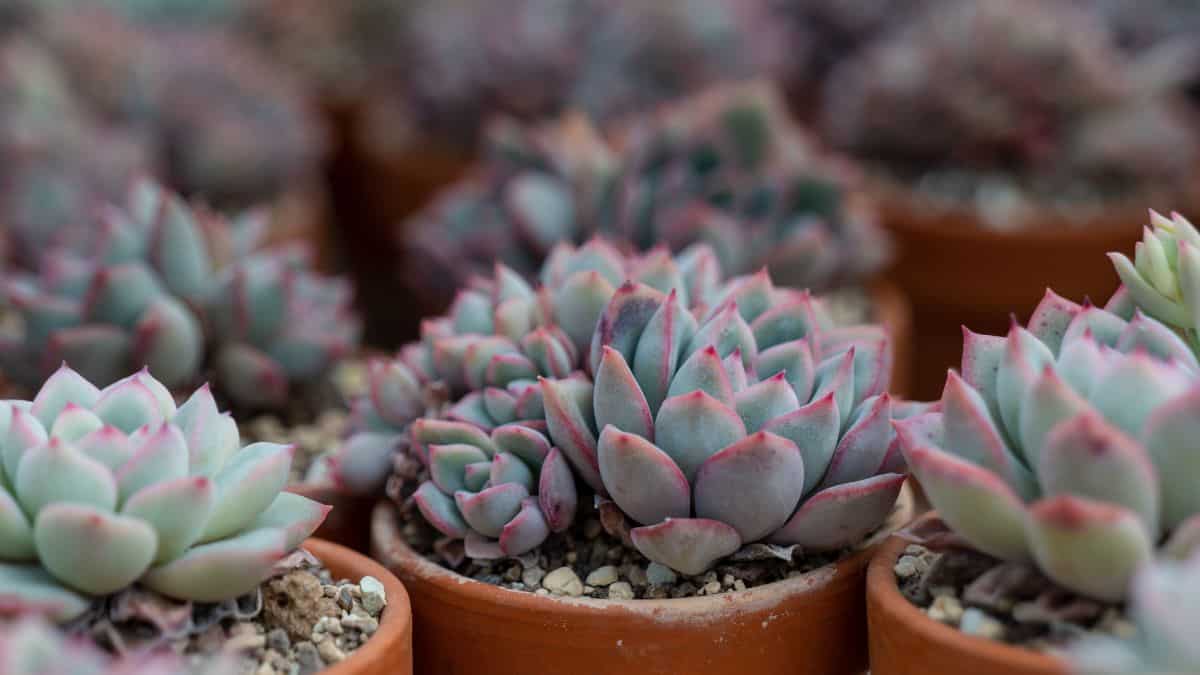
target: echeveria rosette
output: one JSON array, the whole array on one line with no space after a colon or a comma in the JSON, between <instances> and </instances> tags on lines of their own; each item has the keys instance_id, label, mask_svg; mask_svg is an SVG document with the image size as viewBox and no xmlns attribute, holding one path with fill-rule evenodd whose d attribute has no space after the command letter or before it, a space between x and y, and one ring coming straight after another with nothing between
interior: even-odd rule
<instances>
[{"instance_id":1,"label":"echeveria rosette","mask_svg":"<svg viewBox=\"0 0 1200 675\"><path fill-rule=\"evenodd\" d=\"M214 373L223 391L238 405L254 408L280 408L300 390L324 379L338 360L356 349L361 326L352 309L352 291L346 279L318 275L311 269L311 252L300 244L252 253L235 259L219 273L207 304L207 315L210 323Z\"/></svg>"},{"instance_id":2,"label":"echeveria rosette","mask_svg":"<svg viewBox=\"0 0 1200 675\"><path fill-rule=\"evenodd\" d=\"M487 274L498 261L522 274L533 275L558 242L582 242L613 209L617 166L615 154L584 115L565 113L561 118L538 125L523 125L506 117L488 125L482 149L483 158L471 175L448 188L430 206L401 225L402 246L411 251L410 278L423 289L432 284L447 294L464 285L472 274Z\"/></svg>"},{"instance_id":3,"label":"echeveria rosette","mask_svg":"<svg viewBox=\"0 0 1200 675\"><path fill-rule=\"evenodd\" d=\"M1200 390L1197 361L1188 345L1173 330L1137 311L1129 321L1105 309L1072 303L1048 291L1025 328L1014 324L1006 338L965 332L962 373L950 372L939 410L897 422L898 437L909 466L948 526L981 552L1003 559L1035 563L1047 576L1070 591L1112 602L1124 598L1135 570L1149 560L1165 537L1169 547L1190 546L1200 507L1195 477L1200 468L1194 442L1200 432Z\"/></svg>"},{"instance_id":4,"label":"echeveria rosette","mask_svg":"<svg viewBox=\"0 0 1200 675\"><path fill-rule=\"evenodd\" d=\"M639 120L626 132L619 232L641 248L663 241L676 249L699 241L712 245L727 273L743 275L767 265L778 284L819 289L859 280L877 270L889 254L887 240L873 212L863 200L857 173L845 161L821 155L814 141L791 120L778 92L764 81L718 86Z\"/></svg>"},{"instance_id":5,"label":"echeveria rosette","mask_svg":"<svg viewBox=\"0 0 1200 675\"><path fill-rule=\"evenodd\" d=\"M207 387L200 388L179 408L166 387L143 370L101 390L65 366L48 379L32 401L4 401L0 407L0 606L35 609L64 621L85 611L93 598L115 593L135 583L173 598L204 602L222 601L251 591L268 576L274 564L301 543L323 520L329 508L298 495L280 492L288 479L293 447L263 442L241 447L236 422L218 409Z\"/></svg>"},{"instance_id":6,"label":"echeveria rosette","mask_svg":"<svg viewBox=\"0 0 1200 675\"><path fill-rule=\"evenodd\" d=\"M1142 241L1136 243L1133 261L1121 253L1114 252L1109 255L1124 286L1124 291L1130 303L1154 318L1173 327L1186 337L1194 350L1200 350L1200 233L1186 218L1175 212L1169 219L1151 210L1150 215L1152 227L1145 229Z\"/></svg>"},{"instance_id":7,"label":"echeveria rosette","mask_svg":"<svg viewBox=\"0 0 1200 675\"><path fill-rule=\"evenodd\" d=\"M114 657L95 645L90 638L81 636L69 637L61 630L41 617L29 613L0 623L0 671L8 675L233 675L238 672L232 659L224 657L214 658L198 668L173 653L155 653L138 656Z\"/></svg>"},{"instance_id":8,"label":"echeveria rosette","mask_svg":"<svg viewBox=\"0 0 1200 675\"><path fill-rule=\"evenodd\" d=\"M1187 560L1160 559L1146 566L1135 576L1129 596L1128 609L1136 629L1135 635L1123 638L1090 634L1069 647L1066 654L1073 672L1079 675L1132 675L1144 673L1200 673L1200 646L1196 642L1193 630L1200 618L1200 555Z\"/></svg>"},{"instance_id":9,"label":"echeveria rosette","mask_svg":"<svg viewBox=\"0 0 1200 675\"><path fill-rule=\"evenodd\" d=\"M369 492L381 487L391 466L390 457L407 425L422 415L436 412L448 420L466 422L491 431L497 405L516 410L519 419L538 419L543 413L538 377L562 378L586 368L593 330L602 311L625 279L634 279L661 289L678 288L685 305L704 303L719 288L720 267L710 249L698 245L674 257L662 249L640 256L626 256L601 239L593 239L577 248L565 243L555 247L543 265L537 289L509 267L497 264L491 277L474 277L471 286L460 291L447 315L422 322L422 340L402 347L396 359L374 361L369 368L369 395L354 403L353 426L356 432L331 458L331 476L334 482L354 492ZM438 400L456 401L444 411L430 410Z\"/></svg>"},{"instance_id":10,"label":"echeveria rosette","mask_svg":"<svg viewBox=\"0 0 1200 675\"><path fill-rule=\"evenodd\" d=\"M886 392L892 359L888 336L880 326L833 327L808 293L774 288L765 273L731 280L718 294L712 308L689 313L675 291L664 293L647 286L628 282L616 293L599 320L589 354L595 387L580 390L573 380L541 380L549 436L585 482L600 495L609 497L637 525L630 532L633 544L645 557L687 574L700 574L744 545L761 540L798 546L805 551L830 551L857 544L889 516L905 476L893 471L899 457L891 455L891 401Z\"/></svg>"},{"instance_id":11,"label":"echeveria rosette","mask_svg":"<svg viewBox=\"0 0 1200 675\"><path fill-rule=\"evenodd\" d=\"M144 364L168 387L180 387L196 378L204 353L204 335L195 311L204 300L212 264L201 223L182 201L151 182L140 180L133 183L125 209L105 208L90 252L80 251L63 246L45 254L37 274L12 278L4 289L8 300L22 318L22 335L0 336L0 362L13 378L32 388L65 360L91 381L106 385Z\"/></svg>"}]
</instances>

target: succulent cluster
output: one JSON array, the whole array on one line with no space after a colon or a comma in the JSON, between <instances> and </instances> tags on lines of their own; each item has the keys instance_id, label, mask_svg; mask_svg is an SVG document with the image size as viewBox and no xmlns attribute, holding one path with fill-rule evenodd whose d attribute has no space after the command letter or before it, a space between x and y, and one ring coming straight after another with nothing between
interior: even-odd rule
<instances>
[{"instance_id":1,"label":"succulent cluster","mask_svg":"<svg viewBox=\"0 0 1200 675\"><path fill-rule=\"evenodd\" d=\"M933 3L856 57L838 66L827 80L823 115L826 129L836 145L877 161L885 172L939 199L978 207L988 225L1013 227L1038 206L1184 193L1197 153L1196 137L1180 113L1176 102L1177 77L1138 67L1116 49L1111 35L1092 12L1067 2L973 0L957 3Z\"/></svg>"},{"instance_id":2,"label":"succulent cluster","mask_svg":"<svg viewBox=\"0 0 1200 675\"><path fill-rule=\"evenodd\" d=\"M1111 253L1110 256L1123 283L1125 300L1150 316L1172 327L1182 334L1194 350L1200 351L1200 232L1186 219L1175 212L1170 220L1151 210L1151 227L1145 228L1142 241L1136 244L1134 261L1121 253Z\"/></svg>"},{"instance_id":3,"label":"succulent cluster","mask_svg":"<svg viewBox=\"0 0 1200 675\"><path fill-rule=\"evenodd\" d=\"M765 271L722 283L719 263L708 245L693 246L675 258L662 249L629 259L595 239L579 249L560 245L547 259L536 291L505 267L459 296L448 316L426 324L423 343L405 348L396 362L372 367L372 403L357 416L390 430L383 455L395 447L408 424L408 451L396 464L400 478L422 480L411 497L425 520L443 535L442 552L461 539L466 555L475 559L520 555L571 524L579 499L576 478L639 525L628 534L646 557L688 573L697 573L746 544L763 539L800 545L807 550L833 550L856 543L887 518L903 481L892 446L891 403L886 391L892 359L888 337L878 326L836 327L808 292L776 288ZM428 386L436 380L454 402L433 416L416 419L428 406ZM347 450L334 459L335 470L352 463Z\"/></svg>"},{"instance_id":4,"label":"succulent cluster","mask_svg":"<svg viewBox=\"0 0 1200 675\"><path fill-rule=\"evenodd\" d=\"M323 520L329 508L298 495L281 492L287 480L293 451L291 446L263 443L241 447L237 425L229 415L221 413L207 387L200 388L179 408L167 388L143 370L101 390L65 366L47 380L32 401L6 401L0 405L3 466L0 481L0 604L41 610L63 621L87 610L93 597L108 595L136 583L173 598L205 602L224 600L251 591L267 577L273 564L299 545Z\"/></svg>"},{"instance_id":5,"label":"succulent cluster","mask_svg":"<svg viewBox=\"0 0 1200 675\"><path fill-rule=\"evenodd\" d=\"M391 455L409 424L425 413L440 413L446 420L471 424L488 431L507 422L542 418L543 409L538 377L562 378L585 367L592 333L601 312L623 281L630 278L664 290L678 287L679 296L700 304L716 289L720 279L719 265L711 251L701 245L674 257L662 249L640 256L625 256L602 239L593 239L578 248L560 243L547 258L536 290L512 269L498 264L490 277L478 277L460 292L446 316L423 321L421 341L404 346L395 360L374 362L369 368L369 396L354 404L354 426L357 431L332 458L333 481L355 492L374 491L381 487L391 466ZM437 410L441 400L456 401L444 411Z\"/></svg>"},{"instance_id":6,"label":"succulent cluster","mask_svg":"<svg viewBox=\"0 0 1200 675\"><path fill-rule=\"evenodd\" d=\"M237 670L225 659L215 659L198 669L185 664L181 658L173 654L153 654L140 657L116 658L104 652L87 640L68 638L56 627L39 617L27 615L0 624L0 671L9 675L233 675Z\"/></svg>"},{"instance_id":7,"label":"succulent cluster","mask_svg":"<svg viewBox=\"0 0 1200 675\"><path fill-rule=\"evenodd\" d=\"M1169 550L1192 547L1200 506L1194 484L1195 454L1192 450L1200 416L1197 357L1173 330L1136 310L1129 320L1105 309L1074 303L1048 292L1025 328L1015 324L1005 338L966 332L961 374L950 372L938 412L928 412L897 424L898 437L908 464L946 523L978 550L1005 560L1031 561L1056 583L1075 592L1108 601L1123 600L1134 572L1151 558L1161 540ZM1121 311L1120 295L1110 308Z\"/></svg>"},{"instance_id":8,"label":"succulent cluster","mask_svg":"<svg viewBox=\"0 0 1200 675\"><path fill-rule=\"evenodd\" d=\"M1186 673L1200 671L1200 652L1188 627L1195 625L1200 616L1200 555L1187 560L1161 560L1147 566L1134 577L1129 606L1137 633L1128 639L1090 636L1072 645L1067 654L1074 672L1080 675L1132 675L1140 673Z\"/></svg>"},{"instance_id":9,"label":"succulent cluster","mask_svg":"<svg viewBox=\"0 0 1200 675\"><path fill-rule=\"evenodd\" d=\"M870 208L861 200L857 176L845 162L821 155L815 144L791 119L775 88L762 81L713 88L636 121L626 137L618 230L640 248L662 241L676 249L699 240L711 244L729 273L743 275L767 265L777 282L797 287L826 288L867 276L881 265L887 253L886 242Z\"/></svg>"},{"instance_id":10,"label":"succulent cluster","mask_svg":"<svg viewBox=\"0 0 1200 675\"><path fill-rule=\"evenodd\" d=\"M86 250L62 246L44 255L39 272L9 279L3 293L22 319L20 335L0 335L0 361L9 377L32 387L65 360L91 380L107 385L124 373L144 365L171 389L195 382L209 354L222 392L243 407L278 407L286 401L290 385L303 386L316 381L357 341L357 323L349 313L349 288L340 280L323 278L311 272L305 250L292 248L251 251L263 228L263 220L249 216L237 225L190 206L156 184L140 179L131 188L125 209L107 208Z\"/></svg>"}]
</instances>

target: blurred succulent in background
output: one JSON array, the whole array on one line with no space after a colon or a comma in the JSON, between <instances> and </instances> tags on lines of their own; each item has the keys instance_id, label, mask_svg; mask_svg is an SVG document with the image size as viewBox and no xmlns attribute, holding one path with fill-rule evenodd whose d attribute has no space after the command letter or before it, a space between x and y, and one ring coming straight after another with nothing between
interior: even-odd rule
<instances>
[{"instance_id":1,"label":"blurred succulent in background","mask_svg":"<svg viewBox=\"0 0 1200 675\"><path fill-rule=\"evenodd\" d=\"M0 671L8 675L232 675L237 672L228 659L217 659L199 668L184 663L182 658L173 654L159 653L138 657L117 658L109 655L84 638L66 637L62 631L42 618L27 614L0 623Z\"/></svg>"},{"instance_id":2,"label":"blurred succulent in background","mask_svg":"<svg viewBox=\"0 0 1200 675\"><path fill-rule=\"evenodd\" d=\"M336 362L356 349L361 327L351 307L352 291L346 279L316 275L311 268L311 252L303 245L254 253L236 258L218 274L207 304L214 377L221 385L221 390L240 406L279 409L302 388L323 381Z\"/></svg>"},{"instance_id":3,"label":"blurred succulent in background","mask_svg":"<svg viewBox=\"0 0 1200 675\"><path fill-rule=\"evenodd\" d=\"M886 391L892 359L888 337L880 326L833 327L819 304L805 292L774 288L765 272L729 281L711 308L689 313L674 290L668 294L633 282L622 285L603 312L592 339L590 362L595 386L580 390L573 380L541 380L549 436L585 482L600 495L608 496L636 525L628 532L634 546L648 558L686 574L701 574L716 561L757 540L800 546L803 551L830 551L853 545L880 526L891 512L904 479L894 455L889 456L891 404Z\"/></svg>"},{"instance_id":4,"label":"blurred succulent in background","mask_svg":"<svg viewBox=\"0 0 1200 675\"><path fill-rule=\"evenodd\" d=\"M1036 208L1056 207L1077 218L1083 216L1079 204L1186 193L1197 153L1196 136L1177 106L1175 73L1154 71L1125 59L1096 15L1065 0L1021 0L1001 3L973 0L955 3L933 3L900 28L830 73L824 94L824 126L835 145L876 162L888 177L896 178L939 200L975 207L989 226L1015 227Z\"/></svg>"},{"instance_id":5,"label":"blurred succulent in background","mask_svg":"<svg viewBox=\"0 0 1200 675\"><path fill-rule=\"evenodd\" d=\"M35 40L22 36L0 41L0 155L5 159L5 170L0 179L0 220L6 227L0 229L0 235L9 237L13 262L25 267L35 267L43 249L60 240L73 237L87 238L89 228L82 221L90 221L97 203L119 196L135 173L152 168L152 148L140 134L105 124L80 99L53 53Z\"/></svg>"},{"instance_id":6,"label":"blurred succulent in background","mask_svg":"<svg viewBox=\"0 0 1200 675\"><path fill-rule=\"evenodd\" d=\"M20 334L0 336L0 362L9 377L32 388L65 360L91 380L107 386L129 371L145 365L170 388L179 387L192 381L200 369L204 350L202 327L194 311L205 298L212 262L194 213L177 198L149 182L138 181L130 191L126 209L109 208L87 244L77 243L78 251L66 245L44 256L37 273L10 278L3 293L22 320Z\"/></svg>"},{"instance_id":7,"label":"blurred succulent in background","mask_svg":"<svg viewBox=\"0 0 1200 675\"><path fill-rule=\"evenodd\" d=\"M528 277L535 272L557 242L580 242L613 214L617 162L616 156L584 116L570 113L554 121L527 127L511 119L497 120L488 127L481 160L471 176L446 189L433 204L399 227L401 245L410 249L405 273L414 287L434 288L447 298L473 275L487 273L497 261Z\"/></svg>"},{"instance_id":8,"label":"blurred succulent in background","mask_svg":"<svg viewBox=\"0 0 1200 675\"><path fill-rule=\"evenodd\" d=\"M1124 599L1134 572L1149 560L1160 540L1170 549L1192 548L1200 521L1200 502L1195 487L1198 469L1193 442L1200 430L1200 385L1197 359L1187 344L1170 328L1136 311L1128 321L1102 308L1078 305L1048 292L1024 329L1015 323L1006 338L965 332L962 374L950 372L938 411L916 416L897 424L898 436L909 466L949 528L982 552L1006 560L1034 562L1051 580L1072 591L1111 602Z\"/></svg>"},{"instance_id":9,"label":"blurred succulent in background","mask_svg":"<svg viewBox=\"0 0 1200 675\"><path fill-rule=\"evenodd\" d=\"M781 284L820 289L860 279L874 271L887 259L887 244L871 210L862 200L856 174L837 159L822 157L809 137L791 121L778 93L764 81L713 88L634 124L626 139L619 225L621 233L642 248L661 241L678 248L700 240L713 246L727 271L740 275L767 266Z\"/></svg>"},{"instance_id":10,"label":"blurred succulent in background","mask_svg":"<svg viewBox=\"0 0 1200 675\"><path fill-rule=\"evenodd\" d=\"M204 602L222 601L253 590L268 576L274 563L296 548L323 520L329 508L300 496L280 492L286 483L293 451L290 446L262 443L241 447L236 422L220 412L207 387L200 388L178 409L168 389L144 370L100 390L65 365L46 381L33 400L0 403L3 468L0 478L0 605L41 610L62 621L86 611L93 598L117 592L136 582L169 597Z\"/></svg>"},{"instance_id":11,"label":"blurred succulent in background","mask_svg":"<svg viewBox=\"0 0 1200 675\"><path fill-rule=\"evenodd\" d=\"M1170 220L1151 210L1151 227L1145 229L1142 241L1136 244L1134 261L1118 251L1108 254L1124 284L1123 296L1134 306L1156 319L1173 327L1182 334L1194 350L1200 351L1200 234L1192 224L1180 214L1174 213Z\"/></svg>"},{"instance_id":12,"label":"blurred succulent in background","mask_svg":"<svg viewBox=\"0 0 1200 675\"><path fill-rule=\"evenodd\" d=\"M1066 654L1074 672L1080 675L1132 675L1142 673L1183 673L1200 672L1200 650L1188 628L1200 620L1200 556L1194 556L1189 561L1160 560L1146 566L1135 576L1130 594L1129 609L1137 632L1125 639L1089 635L1071 646Z\"/></svg>"},{"instance_id":13,"label":"blurred succulent in background","mask_svg":"<svg viewBox=\"0 0 1200 675\"><path fill-rule=\"evenodd\" d=\"M790 95L794 94L800 106L816 103L822 84L834 66L849 59L881 37L931 0L752 0L748 4L756 10L751 16L756 32L752 47L765 67Z\"/></svg>"},{"instance_id":14,"label":"blurred succulent in background","mask_svg":"<svg viewBox=\"0 0 1200 675\"><path fill-rule=\"evenodd\" d=\"M403 347L394 361L374 361L369 370L370 395L355 403L352 426L356 432L331 458L330 474L335 483L354 492L378 491L392 467L391 458L409 424L418 417L435 414L444 420L467 423L488 431L505 422L543 418L542 395L536 379L540 377L563 378L586 367L593 331L603 309L624 279L634 279L661 289L677 288L682 302L702 303L719 285L719 265L709 249L697 246L674 257L662 249L643 256L625 256L601 239L593 239L577 248L562 243L547 257L537 290L511 269L499 264L491 277L477 277L458 296L446 315L422 322L422 340ZM456 402L441 410L443 401Z\"/></svg>"},{"instance_id":15,"label":"blurred succulent in background","mask_svg":"<svg viewBox=\"0 0 1200 675\"><path fill-rule=\"evenodd\" d=\"M146 179L132 185L125 209L107 208L86 249L62 246L46 256L37 274L14 276L5 287L5 297L22 319L18 335L0 335L0 362L9 376L31 388L64 360L93 381L108 385L130 370L144 365L172 390L196 381L209 354L219 393L245 408L281 407L297 389L321 381L338 358L355 349L359 325L349 309L350 291L343 280L320 277L311 271L308 251L301 246L254 251L266 221L251 214L234 223L184 203L180 198Z\"/></svg>"}]
</instances>

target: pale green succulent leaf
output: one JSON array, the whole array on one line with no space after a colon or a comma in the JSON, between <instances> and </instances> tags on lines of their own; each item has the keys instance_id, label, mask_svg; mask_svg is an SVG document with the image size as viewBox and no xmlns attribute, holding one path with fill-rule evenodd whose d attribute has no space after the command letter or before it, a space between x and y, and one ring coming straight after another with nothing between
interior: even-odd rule
<instances>
[{"instance_id":1,"label":"pale green succulent leaf","mask_svg":"<svg viewBox=\"0 0 1200 675\"><path fill-rule=\"evenodd\" d=\"M182 556L166 564L152 568L139 580L146 587L173 598L198 602L217 602L252 591L266 579L274 565L288 553L288 535L282 528L269 528L249 531L234 537L195 546Z\"/></svg>"},{"instance_id":2,"label":"pale green succulent leaf","mask_svg":"<svg viewBox=\"0 0 1200 675\"><path fill-rule=\"evenodd\" d=\"M249 445L236 454L222 468L213 479L217 495L217 503L202 535L201 542L210 542L241 532L262 512L268 507L287 482L294 450L294 446L260 442Z\"/></svg>"},{"instance_id":3,"label":"pale green succulent leaf","mask_svg":"<svg viewBox=\"0 0 1200 675\"><path fill-rule=\"evenodd\" d=\"M87 504L58 502L47 506L39 513L34 526L34 538L42 565L64 585L91 595L106 595L127 587L142 576L153 560L158 545L155 530L141 519L116 514Z\"/></svg>"},{"instance_id":4,"label":"pale green succulent leaf","mask_svg":"<svg viewBox=\"0 0 1200 675\"><path fill-rule=\"evenodd\" d=\"M152 527L156 532L158 544L153 563L160 564L175 559L198 541L214 509L216 497L211 481L205 477L193 477L186 476L159 482L145 486L126 499L121 509L120 514L140 519Z\"/></svg>"}]
</instances>

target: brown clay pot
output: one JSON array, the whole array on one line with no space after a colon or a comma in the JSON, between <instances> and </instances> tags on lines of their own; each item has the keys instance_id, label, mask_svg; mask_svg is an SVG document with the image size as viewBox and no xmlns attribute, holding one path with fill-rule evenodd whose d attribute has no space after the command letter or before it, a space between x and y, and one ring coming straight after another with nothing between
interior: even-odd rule
<instances>
[{"instance_id":1,"label":"brown clay pot","mask_svg":"<svg viewBox=\"0 0 1200 675\"><path fill-rule=\"evenodd\" d=\"M339 545L316 538L310 538L302 545L326 566L335 578L358 580L365 576L371 576L382 582L388 603L382 614L378 630L364 645L345 660L322 671L322 675L412 675L412 616L408 593L396 577L373 560Z\"/></svg>"},{"instance_id":2,"label":"brown clay pot","mask_svg":"<svg viewBox=\"0 0 1200 675\"><path fill-rule=\"evenodd\" d=\"M867 607L869 628L870 668L871 675L925 675L947 673L967 673L971 675L1065 675L1068 671L1063 662L1050 656L966 634L931 619L905 599L899 591L893 567L909 542L894 536L883 544L869 567L867 578Z\"/></svg>"},{"instance_id":3,"label":"brown clay pot","mask_svg":"<svg viewBox=\"0 0 1200 675\"><path fill-rule=\"evenodd\" d=\"M372 496L358 496L346 494L330 486L299 484L288 485L285 490L333 507L321 527L316 531L315 536L365 554L370 549L370 519L376 498Z\"/></svg>"},{"instance_id":4,"label":"brown clay pot","mask_svg":"<svg viewBox=\"0 0 1200 675\"><path fill-rule=\"evenodd\" d=\"M911 393L913 360L912 309L908 300L904 294L895 284L885 280L879 280L870 285L870 296L875 312L875 320L886 328L891 336L894 359L890 390L893 395L900 397L906 397Z\"/></svg>"},{"instance_id":5,"label":"brown clay pot","mask_svg":"<svg viewBox=\"0 0 1200 675\"><path fill-rule=\"evenodd\" d=\"M1011 313L1025 320L1049 287L1061 295L1078 301L1087 296L1102 305L1120 284L1106 253L1110 251L1131 251L1145 221L1145 205L1116 208L1089 224L1067 222L1060 216L1048 215L1016 231L999 231L982 226L976 214L968 210L934 206L903 193L898 187L875 187L883 223L897 242L897 257L888 274L912 301L916 344L913 396L922 400L939 397L947 368L960 366L963 324L975 331L996 334L1006 333Z\"/></svg>"},{"instance_id":6,"label":"brown clay pot","mask_svg":"<svg viewBox=\"0 0 1200 675\"><path fill-rule=\"evenodd\" d=\"M400 577L411 594L417 630L414 643L416 672L422 675L528 675L742 675L746 673L785 673L789 675L846 675L862 672L866 665L864 602L864 571L884 532L846 559L801 576L740 592L684 599L627 601L555 598L493 586L453 573L413 552L400 537L391 505L380 503L372 521L373 554ZM907 497L903 498L886 531L912 516Z\"/></svg>"}]
</instances>

